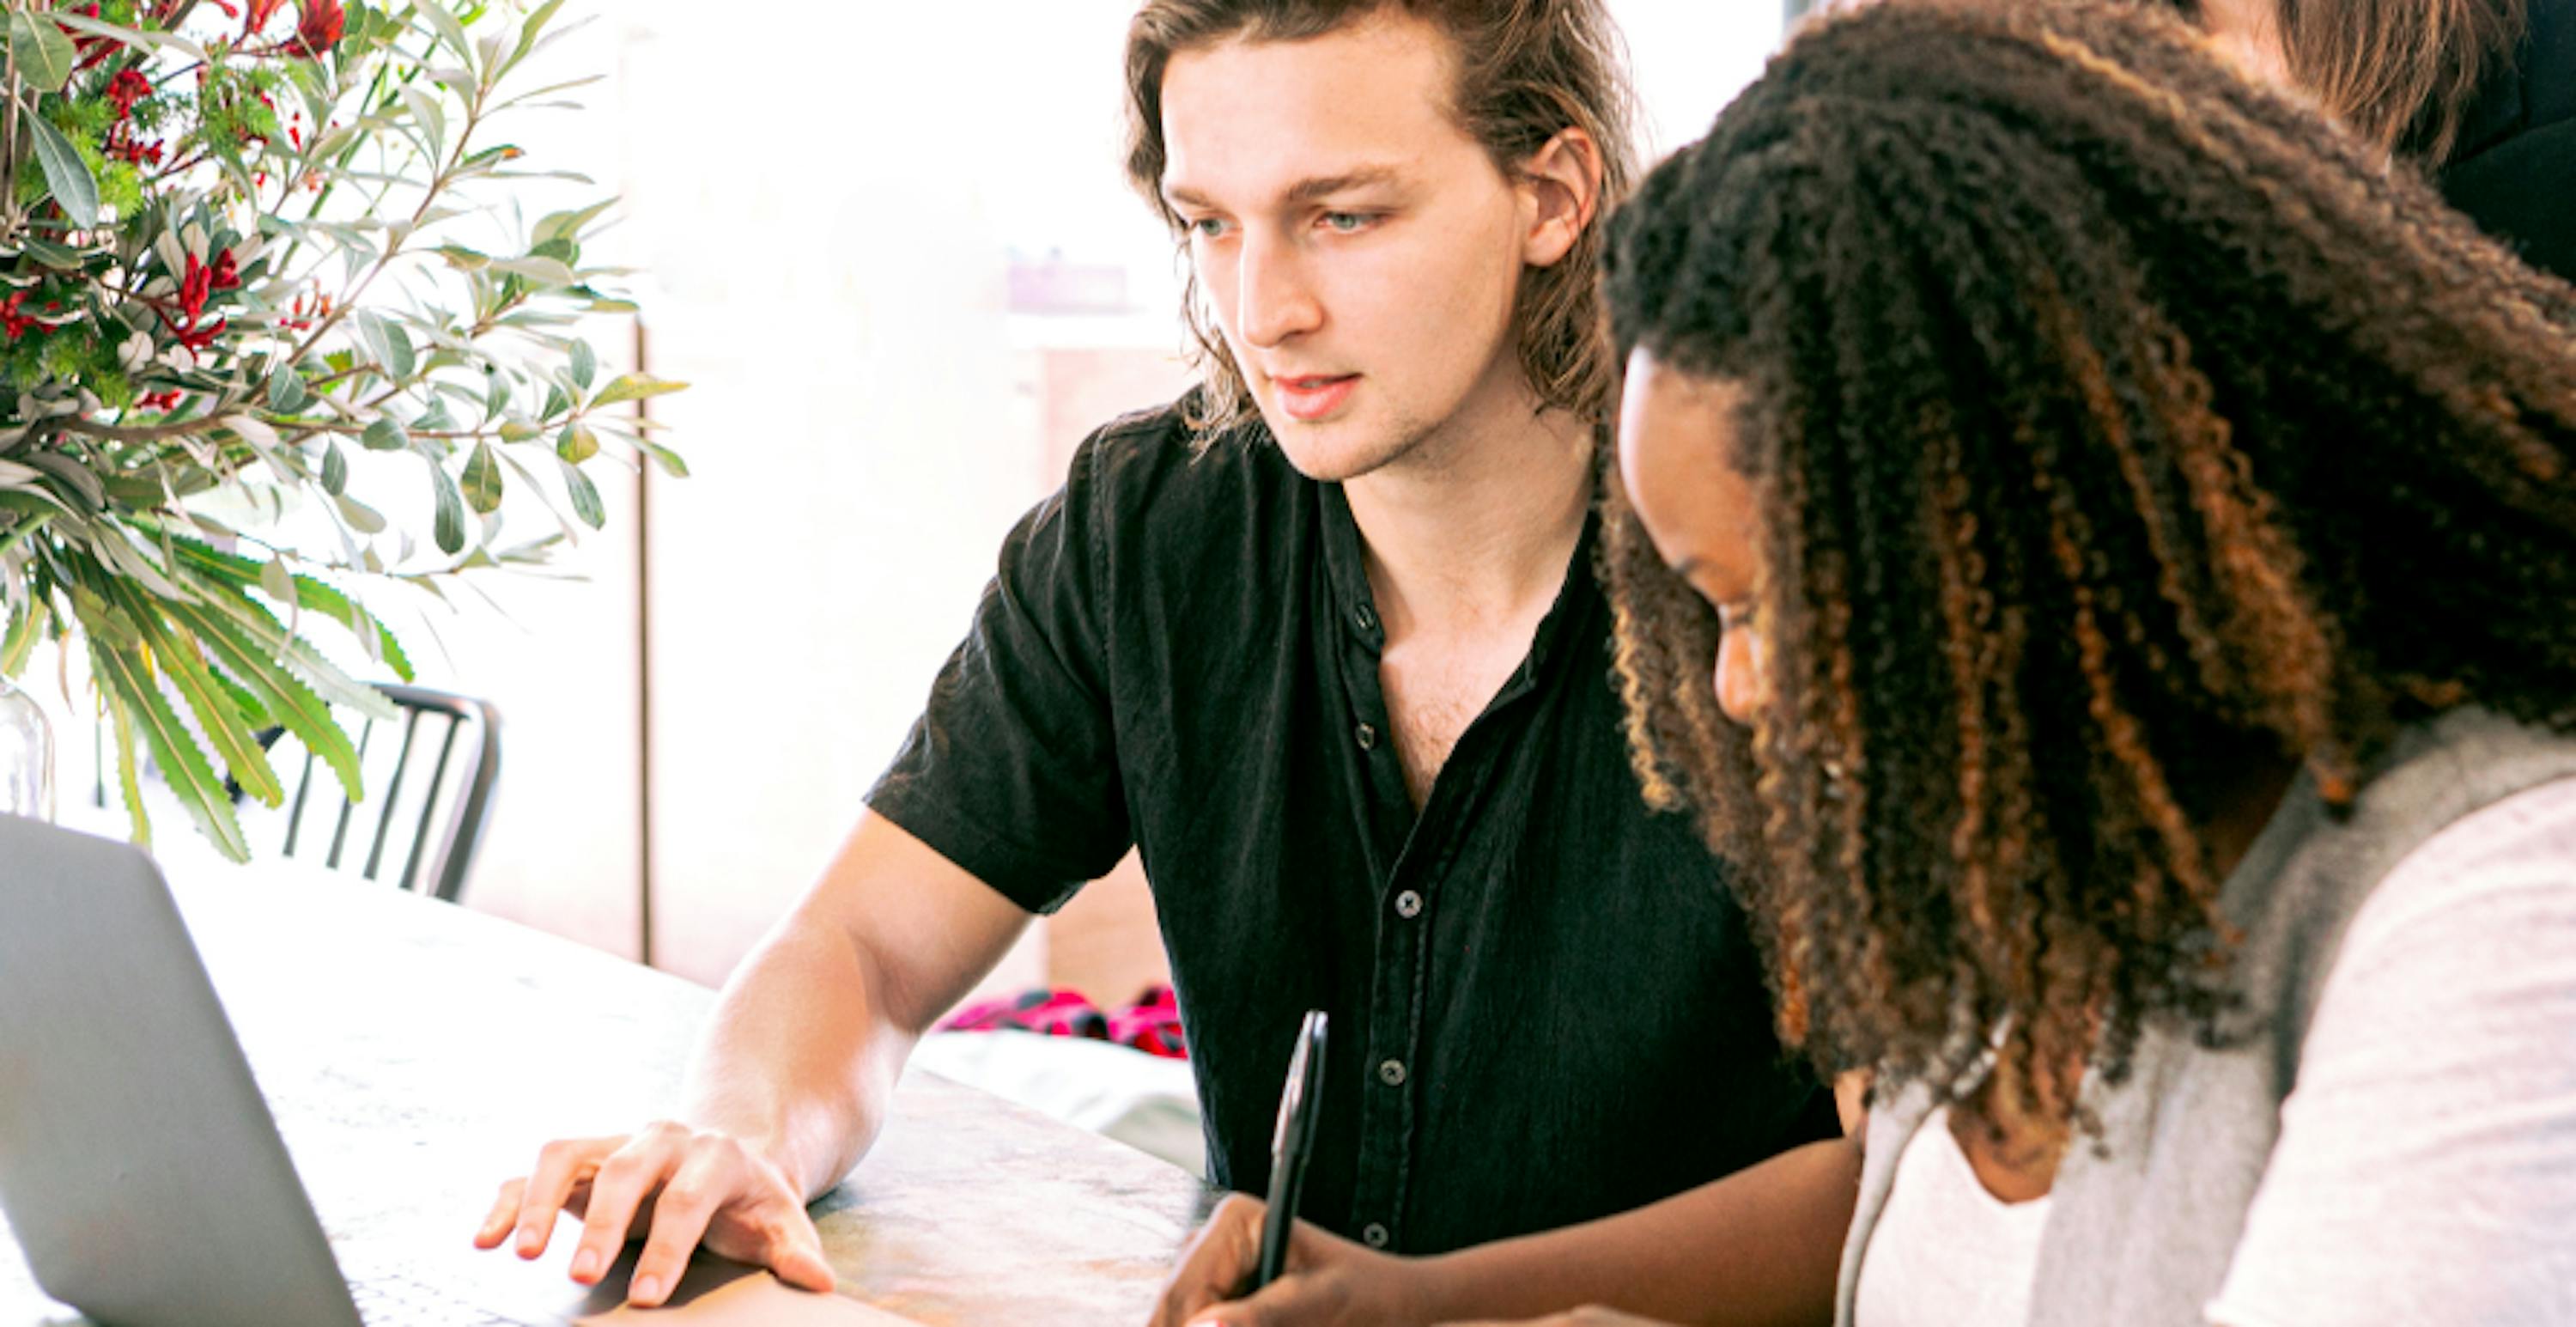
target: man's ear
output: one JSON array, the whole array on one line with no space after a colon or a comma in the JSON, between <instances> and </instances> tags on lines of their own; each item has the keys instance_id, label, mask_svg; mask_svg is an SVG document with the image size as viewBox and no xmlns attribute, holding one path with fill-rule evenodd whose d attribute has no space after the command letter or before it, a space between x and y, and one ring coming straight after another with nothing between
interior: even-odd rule
<instances>
[{"instance_id":1,"label":"man's ear","mask_svg":"<svg viewBox=\"0 0 2576 1327\"><path fill-rule=\"evenodd\" d=\"M1601 198L1603 171L1600 148L1590 134L1578 127L1564 128L1520 164L1516 186L1522 197L1525 220L1523 256L1526 264L1540 267L1553 266L1568 254L1594 220Z\"/></svg>"}]
</instances>

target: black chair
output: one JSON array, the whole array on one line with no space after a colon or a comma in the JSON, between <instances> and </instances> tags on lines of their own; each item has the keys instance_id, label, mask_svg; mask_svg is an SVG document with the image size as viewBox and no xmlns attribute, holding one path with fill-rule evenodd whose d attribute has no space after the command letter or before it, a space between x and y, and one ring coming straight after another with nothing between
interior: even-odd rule
<instances>
[{"instance_id":1,"label":"black chair","mask_svg":"<svg viewBox=\"0 0 2576 1327\"><path fill-rule=\"evenodd\" d=\"M355 739L375 822L361 863L351 852L353 821L361 820L360 807L347 801L335 777L308 752L286 812L282 856L317 850L324 836L305 822L308 802L339 802L336 816L328 818L326 868L356 871L369 880L379 879L390 845L403 853L398 888L420 890L424 865L433 873L429 892L451 903L459 898L488 817L500 767L500 713L486 701L408 685L376 684L402 712L400 745L387 766L377 749L377 720L363 720ZM415 755L427 752L421 725L426 715L438 725L436 757L423 782L415 770ZM417 794L416 814L404 810L405 793ZM409 824L408 843L393 837L400 824ZM435 817L443 805L448 811L442 832Z\"/></svg>"}]
</instances>

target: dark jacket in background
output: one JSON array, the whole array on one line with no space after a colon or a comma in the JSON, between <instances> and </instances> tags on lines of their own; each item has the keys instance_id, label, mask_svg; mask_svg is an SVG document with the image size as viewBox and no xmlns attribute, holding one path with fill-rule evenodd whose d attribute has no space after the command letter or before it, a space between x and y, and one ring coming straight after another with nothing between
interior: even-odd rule
<instances>
[{"instance_id":1,"label":"dark jacket in background","mask_svg":"<svg viewBox=\"0 0 2576 1327\"><path fill-rule=\"evenodd\" d=\"M2529 0L2529 30L2512 68L2496 76L2468 111L2454 155L2435 173L2435 183L2448 200L2487 231L2515 247L2534 265L2576 283L2576 0Z\"/></svg>"}]
</instances>

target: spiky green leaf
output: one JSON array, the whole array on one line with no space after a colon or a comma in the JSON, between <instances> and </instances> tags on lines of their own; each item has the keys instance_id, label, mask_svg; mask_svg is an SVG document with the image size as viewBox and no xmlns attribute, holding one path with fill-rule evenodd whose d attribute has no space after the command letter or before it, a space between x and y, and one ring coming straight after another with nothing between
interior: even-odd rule
<instances>
[{"instance_id":1,"label":"spiky green leaf","mask_svg":"<svg viewBox=\"0 0 2576 1327\"><path fill-rule=\"evenodd\" d=\"M250 849L221 780L214 773L206 756L155 683L131 653L101 645L94 633L91 654L94 676L102 680L131 723L139 730L173 793L218 850L232 861L247 862ZM133 803L138 820L141 816L139 797ZM121 773L121 783L131 777Z\"/></svg>"}]
</instances>

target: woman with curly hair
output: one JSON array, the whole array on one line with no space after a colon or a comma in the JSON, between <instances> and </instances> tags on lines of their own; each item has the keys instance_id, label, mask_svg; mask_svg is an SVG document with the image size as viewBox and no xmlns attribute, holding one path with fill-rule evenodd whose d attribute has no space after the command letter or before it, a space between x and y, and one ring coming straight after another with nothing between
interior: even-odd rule
<instances>
[{"instance_id":1,"label":"woman with curly hair","mask_svg":"<svg viewBox=\"0 0 2576 1327\"><path fill-rule=\"evenodd\" d=\"M2526 269L2366 148L2229 70L2182 24L2116 6L1887 0L1811 27L1695 146L1657 169L1613 225L1608 301L1629 368L1609 562L1633 737L1652 797L1700 811L1715 845L1767 868L1742 874L1779 991L1783 1034L1826 1067L1875 1073L1860 1192L1841 1272L1841 1320L1854 1323L2557 1322L2576 1317L2576 586L2576 290Z\"/></svg>"},{"instance_id":2,"label":"woman with curly hair","mask_svg":"<svg viewBox=\"0 0 2576 1327\"><path fill-rule=\"evenodd\" d=\"M1397 1259L1301 1229L1285 1278L1186 1321L1256 1327L1525 1314L1590 1301L1683 1321L2101 1325L2576 1322L2576 401L2576 291L2519 263L2373 146L2244 74L2217 42L2170 13L2098 0L1876 0L1811 24L1697 144L1655 170L1611 226L1606 293L1627 377L1604 553L1633 749L1651 800L1695 813L1741 889L1775 984L1782 1036L1826 1070L1875 1080L1859 1129L1634 1213L1429 1259ZM1179 1277L1247 1289L1255 1225L1238 1222L1197 1245Z\"/></svg>"}]
</instances>

